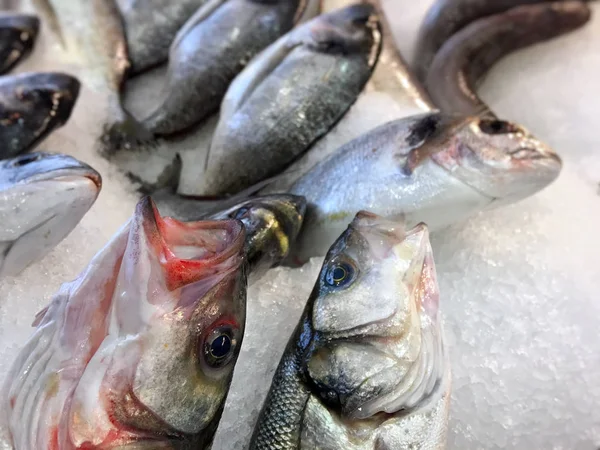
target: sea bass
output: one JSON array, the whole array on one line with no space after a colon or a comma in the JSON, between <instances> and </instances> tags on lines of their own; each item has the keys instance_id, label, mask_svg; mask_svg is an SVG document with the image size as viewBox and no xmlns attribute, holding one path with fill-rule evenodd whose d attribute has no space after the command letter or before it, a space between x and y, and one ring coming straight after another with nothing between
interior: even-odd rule
<instances>
[{"instance_id":1,"label":"sea bass","mask_svg":"<svg viewBox=\"0 0 600 450\"><path fill-rule=\"evenodd\" d=\"M345 113L355 101L367 82L376 64L381 44L381 32L372 5L356 4L318 17L291 31L256 57L232 83L221 105L220 120L211 143L205 169L199 180L201 186L197 191L205 195L234 194L266 178L278 173L292 162L316 140L327 132Z\"/></svg>"},{"instance_id":2,"label":"sea bass","mask_svg":"<svg viewBox=\"0 0 600 450\"><path fill-rule=\"evenodd\" d=\"M39 20L36 16L21 14L0 14L0 74L7 73L23 59L31 53L39 30Z\"/></svg>"},{"instance_id":3,"label":"sea bass","mask_svg":"<svg viewBox=\"0 0 600 450\"><path fill-rule=\"evenodd\" d=\"M172 44L169 56L169 67L162 100L155 110L142 122L147 129L158 135L166 135L182 131L200 122L217 111L229 84L254 56L289 30L304 12L307 0L211 0L199 9L180 30Z\"/></svg>"},{"instance_id":4,"label":"sea bass","mask_svg":"<svg viewBox=\"0 0 600 450\"><path fill-rule=\"evenodd\" d=\"M0 159L11 157L32 149L47 137L51 132L65 124L70 117L79 95L80 85L79 81L70 75L59 73L31 73L11 76L4 76L0 78Z\"/></svg>"},{"instance_id":5,"label":"sea bass","mask_svg":"<svg viewBox=\"0 0 600 450\"><path fill-rule=\"evenodd\" d=\"M295 243L303 222L306 206L306 200L302 197L286 194L277 194L253 197L244 200L234 199L222 201L209 201L183 197L163 191L155 193L152 197L162 214L186 221L205 220L210 219L214 220L237 219L244 224L246 232L245 255L252 280L259 279L268 269L279 266L288 256Z\"/></svg>"},{"instance_id":6,"label":"sea bass","mask_svg":"<svg viewBox=\"0 0 600 450\"><path fill-rule=\"evenodd\" d=\"M328 158L318 164L294 183L288 193L304 196L308 202L305 222L296 247L301 261L324 252L359 210L366 209L383 216L393 218L405 217L409 227L423 221L434 231L465 219L480 211L512 203L534 194L556 179L561 169L561 161L554 151L538 140L522 127L505 121L473 117L459 118L438 113L431 113L392 121L344 145Z\"/></svg>"},{"instance_id":7,"label":"sea bass","mask_svg":"<svg viewBox=\"0 0 600 450\"><path fill-rule=\"evenodd\" d=\"M63 285L47 309L38 315L35 322L36 330L16 360L7 378L2 409L15 450L50 449L59 450L91 448L132 449L208 449L219 420L243 336L245 320L246 274L243 255L244 226L237 220L184 223L160 217L150 198L144 198L137 206L134 216L94 258L77 280Z\"/></svg>"},{"instance_id":8,"label":"sea bass","mask_svg":"<svg viewBox=\"0 0 600 450\"><path fill-rule=\"evenodd\" d=\"M101 188L101 175L87 165L67 155L42 153L30 153L11 159L0 161L0 277L7 275L16 275L31 263L42 258L71 232L95 201Z\"/></svg>"},{"instance_id":9,"label":"sea bass","mask_svg":"<svg viewBox=\"0 0 600 450\"><path fill-rule=\"evenodd\" d=\"M131 66L130 74L136 74L163 63L167 60L170 46L178 31L200 6L207 2L207 0L117 0L122 13L127 40L128 53Z\"/></svg>"},{"instance_id":10,"label":"sea bass","mask_svg":"<svg viewBox=\"0 0 600 450\"><path fill-rule=\"evenodd\" d=\"M442 112L471 115L486 113L490 117L494 116L490 109L475 93L476 84L496 61L513 51L551 39L579 28L589 21L592 12L586 3L578 1L562 1L520 6L511 9L506 12L477 20L455 34L443 45L434 58L426 78L426 87L434 102Z\"/></svg>"},{"instance_id":11,"label":"sea bass","mask_svg":"<svg viewBox=\"0 0 600 450\"><path fill-rule=\"evenodd\" d=\"M250 450L384 450L432 450L445 448L450 397L450 368L444 345L439 313L439 295L434 262L426 226L422 223L407 232L398 222L391 222L370 213L359 212L348 228L330 248L300 321L290 340L274 376L271 388L259 417L250 446Z\"/></svg>"}]
</instances>

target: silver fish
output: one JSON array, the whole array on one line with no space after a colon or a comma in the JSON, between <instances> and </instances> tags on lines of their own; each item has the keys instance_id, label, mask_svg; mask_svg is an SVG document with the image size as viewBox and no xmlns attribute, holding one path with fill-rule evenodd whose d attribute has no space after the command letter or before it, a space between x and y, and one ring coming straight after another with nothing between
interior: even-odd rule
<instances>
[{"instance_id":1,"label":"silver fish","mask_svg":"<svg viewBox=\"0 0 600 450\"><path fill-rule=\"evenodd\" d=\"M195 13L178 33L171 47L169 57L169 67L162 100L156 109L142 122L147 129L158 135L166 135L182 131L200 122L217 111L229 84L254 56L290 29L306 7L306 0L210 0Z\"/></svg>"},{"instance_id":2,"label":"silver fish","mask_svg":"<svg viewBox=\"0 0 600 450\"><path fill-rule=\"evenodd\" d=\"M235 193L279 172L294 160L338 121L352 105L366 84L376 64L381 46L381 31L372 5L356 4L351 6L320 16L293 30L266 49L233 81L221 105L220 120L211 143L205 169L199 180L198 192L208 196Z\"/></svg>"},{"instance_id":3,"label":"silver fish","mask_svg":"<svg viewBox=\"0 0 600 450\"><path fill-rule=\"evenodd\" d=\"M495 62L511 52L567 33L579 28L589 21L591 14L590 8L582 1L563 1L519 6L502 13L480 19L470 24L455 34L443 45L434 58L426 77L426 87L434 102L441 111L466 115L485 114L490 117L496 117L488 106L476 95L475 88L477 83Z\"/></svg>"},{"instance_id":4,"label":"silver fish","mask_svg":"<svg viewBox=\"0 0 600 450\"><path fill-rule=\"evenodd\" d=\"M244 225L246 231L245 254L252 279L259 279L268 269L279 266L289 255L299 233L303 222L306 206L305 198L287 194L277 194L253 197L242 200L236 199L221 201L208 201L179 196L164 190L151 195L161 213L183 221L239 219Z\"/></svg>"},{"instance_id":5,"label":"silver fish","mask_svg":"<svg viewBox=\"0 0 600 450\"><path fill-rule=\"evenodd\" d=\"M32 73L0 77L0 159L11 157L32 149L47 137L51 132L65 124L69 119L78 97L80 88L79 80L69 75L60 73Z\"/></svg>"},{"instance_id":6,"label":"silver fish","mask_svg":"<svg viewBox=\"0 0 600 450\"><path fill-rule=\"evenodd\" d=\"M130 74L137 74L167 61L170 46L178 31L200 6L208 0L118 0L119 5L122 13L127 40L128 53L131 66Z\"/></svg>"},{"instance_id":7,"label":"silver fish","mask_svg":"<svg viewBox=\"0 0 600 450\"><path fill-rule=\"evenodd\" d=\"M21 14L4 14L0 16L0 74L7 73L23 59L31 53L39 30L39 20L36 16Z\"/></svg>"},{"instance_id":8,"label":"silver fish","mask_svg":"<svg viewBox=\"0 0 600 450\"><path fill-rule=\"evenodd\" d=\"M370 213L359 212L348 228L330 248L300 321L290 340L274 376L271 388L259 417L249 450L378 450L445 449L450 393L450 368L444 344L439 314L439 294L434 263L426 225L420 224L407 232L398 222L391 222Z\"/></svg>"},{"instance_id":9,"label":"silver fish","mask_svg":"<svg viewBox=\"0 0 600 450\"><path fill-rule=\"evenodd\" d=\"M377 128L343 146L296 181L288 193L304 196L308 203L305 222L296 247L298 257L302 261L309 257L322 254L346 226L357 211L367 208L377 214L393 218L405 217L409 227L424 221L433 231L463 220L480 211L512 203L534 194L554 181L559 174L562 166L560 158L549 148L520 126L504 121L471 117L465 119L436 113L432 113L397 120Z\"/></svg>"},{"instance_id":10,"label":"silver fish","mask_svg":"<svg viewBox=\"0 0 600 450\"><path fill-rule=\"evenodd\" d=\"M49 306L36 317L34 333L12 366L2 398L2 414L15 450L95 448L128 449L208 449L220 417L243 336L245 320L246 274L243 255L244 228L237 220L183 223L160 216L148 197L138 203L134 216L95 257L75 281L64 284Z\"/></svg>"},{"instance_id":11,"label":"silver fish","mask_svg":"<svg viewBox=\"0 0 600 450\"><path fill-rule=\"evenodd\" d=\"M87 165L67 155L42 153L30 153L11 159L0 161L0 277L7 275L16 275L31 263L42 258L71 232L95 201L101 188L101 177L96 171Z\"/></svg>"}]
</instances>

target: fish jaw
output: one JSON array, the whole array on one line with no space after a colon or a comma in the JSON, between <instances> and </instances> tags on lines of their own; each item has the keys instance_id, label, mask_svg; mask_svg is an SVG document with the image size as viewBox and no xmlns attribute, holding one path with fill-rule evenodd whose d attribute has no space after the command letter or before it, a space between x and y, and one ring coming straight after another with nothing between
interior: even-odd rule
<instances>
[{"instance_id":1,"label":"fish jaw","mask_svg":"<svg viewBox=\"0 0 600 450\"><path fill-rule=\"evenodd\" d=\"M220 411L241 342L245 317L245 273L242 253L244 236L242 224L236 221L182 223L159 216L151 200L147 198L140 202L133 218L97 256L78 280L66 286L38 322L36 334L27 346L35 348L46 341L45 372L29 371L29 383L13 382L9 389L9 402L17 407L8 413L12 420L10 430L17 448L46 448L55 434L58 448L80 448L91 445L113 448L144 440L196 439ZM230 340L231 354L217 365L200 359L205 356L206 344L226 333ZM28 407L39 412L25 428L19 424L16 415ZM22 353L13 369L13 380L23 376L28 355ZM56 386L44 399L35 394L48 385Z\"/></svg>"},{"instance_id":2,"label":"fish jaw","mask_svg":"<svg viewBox=\"0 0 600 450\"><path fill-rule=\"evenodd\" d=\"M533 136L523 127L510 122L493 119L468 118L456 132L452 145L445 146L444 150L433 154L432 159L447 170L455 177L492 200L492 207L504 205L516 202L534 194L551 184L559 175L562 168L561 159L551 148Z\"/></svg>"},{"instance_id":3,"label":"fish jaw","mask_svg":"<svg viewBox=\"0 0 600 450\"><path fill-rule=\"evenodd\" d=\"M448 368L445 359L438 310L439 296L431 248L426 227L423 223L407 232L401 224L360 212L348 229L331 249L321 274L322 284L339 262L357 265L355 280L341 292L326 292L317 298L312 309L312 320L314 331L313 344L306 357L305 368L314 386L315 394L332 409L338 411L346 418L356 420L371 418L380 413L392 414L420 407L430 396Z\"/></svg>"},{"instance_id":4,"label":"fish jaw","mask_svg":"<svg viewBox=\"0 0 600 450\"><path fill-rule=\"evenodd\" d=\"M0 16L0 46L0 74L7 73L29 54L33 48L39 29L39 20L36 16L30 15L19 14L17 15L6 15Z\"/></svg>"}]
</instances>

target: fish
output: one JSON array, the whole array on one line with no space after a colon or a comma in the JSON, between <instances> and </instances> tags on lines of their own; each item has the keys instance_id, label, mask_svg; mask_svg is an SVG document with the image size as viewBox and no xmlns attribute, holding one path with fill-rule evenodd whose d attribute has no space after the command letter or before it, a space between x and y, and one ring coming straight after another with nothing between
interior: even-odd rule
<instances>
[{"instance_id":1,"label":"fish","mask_svg":"<svg viewBox=\"0 0 600 450\"><path fill-rule=\"evenodd\" d=\"M39 20L35 15L21 14L2 14L0 17L0 74L4 74L10 71L21 61L30 54L32 50L39 31Z\"/></svg>"},{"instance_id":2,"label":"fish","mask_svg":"<svg viewBox=\"0 0 600 450\"><path fill-rule=\"evenodd\" d=\"M306 200L302 197L286 194L278 194L258 196L242 199L234 198L230 200L218 201L199 200L174 194L167 190L153 193L152 197L161 213L184 221L238 219L244 224L246 233L245 254L251 281L260 279L269 269L279 266L288 257L302 226L306 207Z\"/></svg>"},{"instance_id":3,"label":"fish","mask_svg":"<svg viewBox=\"0 0 600 450\"><path fill-rule=\"evenodd\" d=\"M102 181L100 174L88 165L70 156L40 152L35 152L0 161L0 277L16 275L32 263L41 259L71 232L94 203L101 189Z\"/></svg>"},{"instance_id":4,"label":"fish","mask_svg":"<svg viewBox=\"0 0 600 450\"><path fill-rule=\"evenodd\" d=\"M164 0L119 0L119 5L122 15L126 34L129 59L131 66L127 76L136 75L161 64L167 61L170 46L178 31L200 6L204 5L208 0L182 0L178 1Z\"/></svg>"},{"instance_id":5,"label":"fish","mask_svg":"<svg viewBox=\"0 0 600 450\"><path fill-rule=\"evenodd\" d=\"M391 121L344 145L297 180L289 190L290 194L304 196L307 200L307 209L304 224L291 257L300 263L313 256L321 256L359 210L367 209L376 214L391 218L405 218L408 227L424 221L432 232L464 220L478 212L515 202L532 195L549 185L558 177L562 167L561 159L554 151L524 128L511 122L487 118L454 116L438 112L433 112Z\"/></svg>"},{"instance_id":6,"label":"fish","mask_svg":"<svg viewBox=\"0 0 600 450\"><path fill-rule=\"evenodd\" d=\"M298 324L290 339L274 375L270 389L256 424L249 450L345 449L350 450L416 449L429 450L445 448L451 389L451 373L439 312L439 290L427 226L422 223L411 229L405 229L401 222L392 221L361 210L329 249L314 287Z\"/></svg>"},{"instance_id":7,"label":"fish","mask_svg":"<svg viewBox=\"0 0 600 450\"><path fill-rule=\"evenodd\" d=\"M126 39L119 8L115 0L34 0L39 13L47 20L65 50L67 57L81 66L81 79L88 88L103 95L107 101L106 122L99 137L98 148L101 154L108 157L121 150L152 143L153 136L121 105L121 89L130 65L128 58Z\"/></svg>"},{"instance_id":8,"label":"fish","mask_svg":"<svg viewBox=\"0 0 600 450\"><path fill-rule=\"evenodd\" d=\"M294 29L274 43L258 56L235 78L225 96L220 109L220 120L211 143L204 171L199 178L199 193L210 196L236 193L262 180L278 173L292 162L339 121L356 100L370 77L377 62L381 44L381 32L374 8L367 4L356 4L319 16Z\"/></svg>"},{"instance_id":9,"label":"fish","mask_svg":"<svg viewBox=\"0 0 600 450\"><path fill-rule=\"evenodd\" d=\"M56 72L57 73L29 73L0 77L0 159L9 158L32 149L42 142L51 132L64 125L69 119L79 96L80 86L78 79L70 75Z\"/></svg>"},{"instance_id":10,"label":"fish","mask_svg":"<svg viewBox=\"0 0 600 450\"><path fill-rule=\"evenodd\" d=\"M547 3L549 0L496 0L492 1L484 0L436 0L429 9L419 29L412 65L416 75L420 80L425 81L432 63L437 53L446 42L456 33L471 23L481 18L502 13L516 6ZM572 0L562 0L568 2Z\"/></svg>"},{"instance_id":11,"label":"fish","mask_svg":"<svg viewBox=\"0 0 600 450\"><path fill-rule=\"evenodd\" d=\"M494 112L476 95L476 84L496 61L513 51L551 39L579 28L588 22L591 16L590 7L583 1L562 1L520 6L511 9L503 13L483 18L473 22L455 34L443 45L434 58L426 78L426 87L433 101L444 112L467 115L484 114L495 118Z\"/></svg>"},{"instance_id":12,"label":"fish","mask_svg":"<svg viewBox=\"0 0 600 450\"><path fill-rule=\"evenodd\" d=\"M142 122L146 129L157 135L168 135L183 131L199 123L217 111L230 83L255 55L292 28L305 9L307 0L210 0L195 13L178 32L170 48L168 69L161 102Z\"/></svg>"},{"instance_id":13,"label":"fish","mask_svg":"<svg viewBox=\"0 0 600 450\"><path fill-rule=\"evenodd\" d=\"M244 333L246 306L246 272L243 254L244 228L238 220L208 221L185 223L161 217L151 199L145 196L137 205L134 215L98 253L75 281L64 283L49 305L34 320L35 331L15 361L9 373L2 398L4 419L14 450L93 448L179 448L208 449L219 421Z\"/></svg>"}]
</instances>

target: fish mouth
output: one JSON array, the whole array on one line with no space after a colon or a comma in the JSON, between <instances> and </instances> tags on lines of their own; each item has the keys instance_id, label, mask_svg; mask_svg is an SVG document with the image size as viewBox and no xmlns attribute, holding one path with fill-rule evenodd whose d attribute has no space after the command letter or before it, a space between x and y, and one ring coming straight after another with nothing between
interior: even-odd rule
<instances>
[{"instance_id":1,"label":"fish mouth","mask_svg":"<svg viewBox=\"0 0 600 450\"><path fill-rule=\"evenodd\" d=\"M14 28L21 32L27 33L27 36L21 36L22 41L32 40L35 39L39 31L40 22L38 17L26 14L16 14L12 15L0 16L0 27L9 27Z\"/></svg>"},{"instance_id":2,"label":"fish mouth","mask_svg":"<svg viewBox=\"0 0 600 450\"><path fill-rule=\"evenodd\" d=\"M55 72L57 73L38 74L31 80L32 84L39 83L40 89L48 100L48 102L51 106L51 111L55 114L50 114L55 118L54 122L61 124L66 122L70 117L79 95L81 87L80 81L71 75Z\"/></svg>"}]
</instances>

